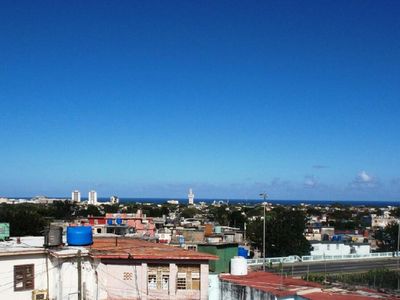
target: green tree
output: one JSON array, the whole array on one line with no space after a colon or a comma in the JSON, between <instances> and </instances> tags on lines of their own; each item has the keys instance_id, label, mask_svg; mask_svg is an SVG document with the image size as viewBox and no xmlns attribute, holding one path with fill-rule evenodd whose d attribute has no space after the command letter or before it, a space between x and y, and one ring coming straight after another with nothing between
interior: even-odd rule
<instances>
[{"instance_id":1,"label":"green tree","mask_svg":"<svg viewBox=\"0 0 400 300\"><path fill-rule=\"evenodd\" d=\"M309 243L304 236L304 232L306 223L306 217L303 211L288 209L282 207L278 207L267 213L266 222L266 255L270 257L294 255L298 255L300 256L309 254L311 249L310 243ZM247 228L247 236L255 247L262 249L263 245L263 220L259 218L254 221L250 222Z\"/></svg>"},{"instance_id":2,"label":"green tree","mask_svg":"<svg viewBox=\"0 0 400 300\"><path fill-rule=\"evenodd\" d=\"M211 215L211 220L223 226L229 226L230 216L231 212L229 211L229 207L226 205L223 205L219 206L214 206L210 207L209 211L210 217Z\"/></svg>"},{"instance_id":3,"label":"green tree","mask_svg":"<svg viewBox=\"0 0 400 300\"><path fill-rule=\"evenodd\" d=\"M393 222L389 224L382 230L378 230L375 234L375 238L377 241L378 250L383 252L396 251L397 251L398 229L398 224L395 222Z\"/></svg>"},{"instance_id":4,"label":"green tree","mask_svg":"<svg viewBox=\"0 0 400 300\"><path fill-rule=\"evenodd\" d=\"M38 212L40 206L32 204L24 203L23 204L9 205L1 205L0 212L0 222L10 223L10 235L13 236L38 235L41 235L43 230L48 224L50 220Z\"/></svg>"},{"instance_id":5,"label":"green tree","mask_svg":"<svg viewBox=\"0 0 400 300\"><path fill-rule=\"evenodd\" d=\"M188 218L192 218L198 213L200 212L194 207L187 207L183 209L180 215L181 217Z\"/></svg>"}]
</instances>

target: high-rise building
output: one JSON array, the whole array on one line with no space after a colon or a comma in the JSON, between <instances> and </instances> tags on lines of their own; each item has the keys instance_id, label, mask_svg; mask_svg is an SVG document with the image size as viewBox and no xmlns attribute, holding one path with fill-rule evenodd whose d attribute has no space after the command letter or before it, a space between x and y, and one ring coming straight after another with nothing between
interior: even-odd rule
<instances>
[{"instance_id":1,"label":"high-rise building","mask_svg":"<svg viewBox=\"0 0 400 300\"><path fill-rule=\"evenodd\" d=\"M192 190L192 188L189 189L188 200L188 204L194 204L194 196L195 196Z\"/></svg>"},{"instance_id":2,"label":"high-rise building","mask_svg":"<svg viewBox=\"0 0 400 300\"><path fill-rule=\"evenodd\" d=\"M88 204L97 205L97 192L93 190L89 192L88 197Z\"/></svg>"},{"instance_id":3,"label":"high-rise building","mask_svg":"<svg viewBox=\"0 0 400 300\"><path fill-rule=\"evenodd\" d=\"M74 202L80 202L81 200L81 196L80 191L76 190L72 192L71 195L71 201Z\"/></svg>"}]
</instances>

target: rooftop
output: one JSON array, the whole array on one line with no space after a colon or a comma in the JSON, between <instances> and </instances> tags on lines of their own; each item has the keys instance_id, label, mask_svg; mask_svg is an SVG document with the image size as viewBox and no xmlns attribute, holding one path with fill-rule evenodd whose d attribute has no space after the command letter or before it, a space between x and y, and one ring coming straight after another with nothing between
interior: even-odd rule
<instances>
[{"instance_id":1,"label":"rooftop","mask_svg":"<svg viewBox=\"0 0 400 300\"><path fill-rule=\"evenodd\" d=\"M120 237L116 238L95 238L93 244L89 248L91 255L96 258L121 259L134 259L139 260L143 259L152 260L218 260L218 257L213 255L184 249L137 239L125 238Z\"/></svg>"},{"instance_id":2,"label":"rooftop","mask_svg":"<svg viewBox=\"0 0 400 300\"><path fill-rule=\"evenodd\" d=\"M320 284L290 277L284 277L268 272L251 272L247 275L243 276L236 276L227 274L220 276L221 280L231 282L243 286L247 286L270 293L278 297L285 297L299 295L305 299L314 300L323 300L327 299L332 300L344 300L351 299L360 300L383 299L387 300L398 299L396 297L381 293L369 290L352 291L352 292L342 289L324 289Z\"/></svg>"}]
</instances>

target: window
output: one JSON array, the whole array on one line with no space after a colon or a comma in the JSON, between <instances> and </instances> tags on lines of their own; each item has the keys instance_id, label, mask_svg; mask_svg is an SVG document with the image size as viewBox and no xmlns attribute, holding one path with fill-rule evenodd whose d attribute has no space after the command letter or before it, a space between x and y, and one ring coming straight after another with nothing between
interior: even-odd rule
<instances>
[{"instance_id":1,"label":"window","mask_svg":"<svg viewBox=\"0 0 400 300\"><path fill-rule=\"evenodd\" d=\"M200 275L201 274L197 273L192 272L191 275L192 285L192 289L195 290L200 290Z\"/></svg>"},{"instance_id":2,"label":"window","mask_svg":"<svg viewBox=\"0 0 400 300\"><path fill-rule=\"evenodd\" d=\"M163 274L162 277L162 289L165 290L169 290L169 275L167 274Z\"/></svg>"},{"instance_id":3,"label":"window","mask_svg":"<svg viewBox=\"0 0 400 300\"><path fill-rule=\"evenodd\" d=\"M27 265L18 265L14 266L14 291L21 291L30 290L34 289L34 264L31 264Z\"/></svg>"},{"instance_id":4,"label":"window","mask_svg":"<svg viewBox=\"0 0 400 300\"><path fill-rule=\"evenodd\" d=\"M177 284L177 289L184 290L188 289L187 288L186 281L186 273L178 273Z\"/></svg>"},{"instance_id":5,"label":"window","mask_svg":"<svg viewBox=\"0 0 400 300\"><path fill-rule=\"evenodd\" d=\"M178 265L177 284L177 289L198 290L200 290L200 266L198 265Z\"/></svg>"},{"instance_id":6,"label":"window","mask_svg":"<svg viewBox=\"0 0 400 300\"><path fill-rule=\"evenodd\" d=\"M157 275L155 274L149 274L148 277L148 288L151 289L157 289Z\"/></svg>"},{"instance_id":7,"label":"window","mask_svg":"<svg viewBox=\"0 0 400 300\"><path fill-rule=\"evenodd\" d=\"M336 244L336 250L339 250L339 244Z\"/></svg>"},{"instance_id":8,"label":"window","mask_svg":"<svg viewBox=\"0 0 400 300\"><path fill-rule=\"evenodd\" d=\"M197 251L197 246L193 245L189 246L186 248L189 250Z\"/></svg>"},{"instance_id":9,"label":"window","mask_svg":"<svg viewBox=\"0 0 400 300\"><path fill-rule=\"evenodd\" d=\"M330 245L328 243L327 247L327 250L330 250Z\"/></svg>"},{"instance_id":10,"label":"window","mask_svg":"<svg viewBox=\"0 0 400 300\"><path fill-rule=\"evenodd\" d=\"M153 289L160 290L169 290L169 265L148 265L148 288L149 290Z\"/></svg>"}]
</instances>

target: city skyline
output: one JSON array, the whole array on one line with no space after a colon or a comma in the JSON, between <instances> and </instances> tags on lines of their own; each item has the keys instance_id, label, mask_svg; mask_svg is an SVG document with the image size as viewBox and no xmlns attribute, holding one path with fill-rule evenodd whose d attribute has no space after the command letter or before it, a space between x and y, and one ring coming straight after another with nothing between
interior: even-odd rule
<instances>
[{"instance_id":1,"label":"city skyline","mask_svg":"<svg viewBox=\"0 0 400 300\"><path fill-rule=\"evenodd\" d=\"M276 3L227 1L144 2L126 1L111 3L102 1L68 2L5 1L0 4L0 34L2 42L0 72L0 132L1 148L0 196L18 197L40 195L56 196L69 195L75 189L87 192L93 189L100 195L117 195L127 197L186 198L189 187L194 189L197 198L255 199L259 193L266 191L272 199L347 200L398 200L400 193L400 146L398 117L400 113L400 27L398 20L400 1L369 1L309 2L281 1Z\"/></svg>"}]
</instances>

